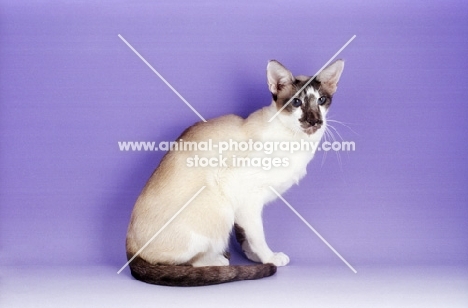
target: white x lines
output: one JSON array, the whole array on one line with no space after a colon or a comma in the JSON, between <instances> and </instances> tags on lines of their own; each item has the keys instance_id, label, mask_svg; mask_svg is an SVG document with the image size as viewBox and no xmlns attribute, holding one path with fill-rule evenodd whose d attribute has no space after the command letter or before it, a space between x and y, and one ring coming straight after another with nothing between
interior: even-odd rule
<instances>
[{"instance_id":1,"label":"white x lines","mask_svg":"<svg viewBox=\"0 0 468 308\"><path fill-rule=\"evenodd\" d=\"M350 43L355 39L356 35L353 35L326 63L308 80L306 84L302 87L288 100L284 106L277 111L268 121L269 122L270 122L277 116L281 113L281 111L285 109L298 94L302 91L313 81L315 77L319 75L321 71L327 67Z\"/></svg>"},{"instance_id":2,"label":"white x lines","mask_svg":"<svg viewBox=\"0 0 468 308\"><path fill-rule=\"evenodd\" d=\"M207 121L192 107L182 96L158 71L154 69L152 65L130 44L118 33L118 37L142 60L165 84L204 122ZM159 231L148 240L146 244L142 246L132 258L117 272L118 274L134 260L161 232L185 209L207 186L203 186L189 201L178 210L174 216L169 219ZM307 227L313 231L354 273L358 273L323 237L287 202L273 187L272 187L268 187L305 223ZM327 67L330 62L346 47L353 41L356 35L353 36L339 51L335 53L329 61L324 65L320 69L295 95L303 90L323 69ZM294 96L267 122L271 122L290 102L295 96Z\"/></svg>"},{"instance_id":3,"label":"white x lines","mask_svg":"<svg viewBox=\"0 0 468 308\"><path fill-rule=\"evenodd\" d=\"M303 217L303 216L298 213L290 204L290 203L283 198L272 186L269 186L270 189L288 206L304 223L310 229L330 248L354 273L358 273L332 246L320 235L316 229L311 226Z\"/></svg>"},{"instance_id":4,"label":"white x lines","mask_svg":"<svg viewBox=\"0 0 468 308\"><path fill-rule=\"evenodd\" d=\"M171 89L188 107L204 122L207 122L195 108L173 87L156 69L154 69L152 65L148 62L146 60L132 45L119 34L118 33L118 37L136 54L153 72Z\"/></svg>"},{"instance_id":5,"label":"white x lines","mask_svg":"<svg viewBox=\"0 0 468 308\"><path fill-rule=\"evenodd\" d=\"M169 225L186 207L207 187L203 186L202 188L195 193L195 195L190 198L173 216L150 238L134 255L117 273L118 274L134 260L151 242Z\"/></svg>"}]
</instances>

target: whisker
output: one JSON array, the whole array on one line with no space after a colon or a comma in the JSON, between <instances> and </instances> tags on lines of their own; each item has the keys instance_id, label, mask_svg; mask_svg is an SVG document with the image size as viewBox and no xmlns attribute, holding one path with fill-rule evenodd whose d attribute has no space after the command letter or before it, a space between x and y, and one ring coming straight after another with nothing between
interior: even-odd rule
<instances>
[{"instance_id":1,"label":"whisker","mask_svg":"<svg viewBox=\"0 0 468 308\"><path fill-rule=\"evenodd\" d=\"M327 119L328 122L331 122L339 124L347 128L352 132L357 135L361 135L358 133L349 126L350 124L351 123L346 123L339 121L331 119Z\"/></svg>"},{"instance_id":2,"label":"whisker","mask_svg":"<svg viewBox=\"0 0 468 308\"><path fill-rule=\"evenodd\" d=\"M324 137L325 142L329 141L328 140L328 128L329 127L325 126L325 129L323 137ZM323 154L322 159L321 166L322 168L326 159L327 153L326 151L322 151ZM323 142L322 143L323 145Z\"/></svg>"},{"instance_id":3,"label":"whisker","mask_svg":"<svg viewBox=\"0 0 468 308\"><path fill-rule=\"evenodd\" d=\"M336 128L330 124L328 125L331 129L332 128L342 141L344 141L343 137L342 137Z\"/></svg>"},{"instance_id":4,"label":"whisker","mask_svg":"<svg viewBox=\"0 0 468 308\"><path fill-rule=\"evenodd\" d=\"M329 134L333 140L333 142L338 142L334 134L328 127L329 126L336 130L333 126L329 125L327 125L327 129ZM340 154L338 151L335 151L335 154L337 158L337 160L339 164L341 171L343 171L342 166L342 162ZM336 132L340 137L343 140L340 134Z\"/></svg>"},{"instance_id":5,"label":"whisker","mask_svg":"<svg viewBox=\"0 0 468 308\"><path fill-rule=\"evenodd\" d=\"M333 142L337 141L334 134L331 130L328 130L329 133L333 141ZM330 126L329 124L327 127L327 129L329 125Z\"/></svg>"},{"instance_id":6,"label":"whisker","mask_svg":"<svg viewBox=\"0 0 468 308\"><path fill-rule=\"evenodd\" d=\"M329 120L326 121L331 121L331 122L340 124L346 127L351 130L351 131L357 135L360 135L357 133L348 126L344 124L340 121L327 119ZM344 140L340 133L338 131L333 125L329 124L328 124L336 133L344 143ZM349 159L349 154L347 151L347 156Z\"/></svg>"}]
</instances>

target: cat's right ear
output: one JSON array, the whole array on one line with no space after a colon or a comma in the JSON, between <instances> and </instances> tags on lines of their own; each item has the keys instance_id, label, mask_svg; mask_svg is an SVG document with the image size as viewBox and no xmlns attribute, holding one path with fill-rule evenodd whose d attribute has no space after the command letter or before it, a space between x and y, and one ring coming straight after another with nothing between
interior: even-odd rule
<instances>
[{"instance_id":1,"label":"cat's right ear","mask_svg":"<svg viewBox=\"0 0 468 308\"><path fill-rule=\"evenodd\" d=\"M286 85L293 83L294 79L292 73L282 65L282 64L275 60L270 60L267 66L267 76L269 88L270 92L275 95Z\"/></svg>"}]
</instances>

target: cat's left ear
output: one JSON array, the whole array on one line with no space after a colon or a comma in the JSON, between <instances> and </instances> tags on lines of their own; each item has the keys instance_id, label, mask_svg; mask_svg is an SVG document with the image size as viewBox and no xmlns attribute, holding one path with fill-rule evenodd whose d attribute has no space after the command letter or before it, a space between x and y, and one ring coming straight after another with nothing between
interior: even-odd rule
<instances>
[{"instance_id":1,"label":"cat's left ear","mask_svg":"<svg viewBox=\"0 0 468 308\"><path fill-rule=\"evenodd\" d=\"M271 60L267 66L267 76L269 88L270 92L275 95L282 89L285 85L292 84L294 80L292 73L287 69L279 62L275 60Z\"/></svg>"},{"instance_id":2,"label":"cat's left ear","mask_svg":"<svg viewBox=\"0 0 468 308\"><path fill-rule=\"evenodd\" d=\"M331 94L331 95L335 93L337 89L337 85L341 75L344 68L344 61L342 60L338 60L333 63L324 69L318 74L317 79L317 80L321 82L323 88Z\"/></svg>"}]
</instances>

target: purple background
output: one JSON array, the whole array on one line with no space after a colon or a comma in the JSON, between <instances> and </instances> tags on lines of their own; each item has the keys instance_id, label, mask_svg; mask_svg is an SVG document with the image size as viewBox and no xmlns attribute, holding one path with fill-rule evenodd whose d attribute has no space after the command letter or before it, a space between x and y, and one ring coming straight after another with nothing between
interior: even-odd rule
<instances>
[{"instance_id":1,"label":"purple background","mask_svg":"<svg viewBox=\"0 0 468 308\"><path fill-rule=\"evenodd\" d=\"M278 59L296 74L314 74L353 34L358 36L339 57L347 61L331 113L332 118L346 123L352 128L336 125L344 139L356 143L356 152L340 153L342 165L333 153L329 152L322 167L322 152L310 164L308 177L283 196L354 266L377 265L468 265L468 212L466 122L468 94L465 87L468 49L467 3L463 1L391 1L374 4L346 1L280 1L182 2L110 1L60 4L44 1L0 1L0 263L7 265L75 265L108 264L119 268L125 261L124 240L129 217L134 201L163 154L147 152L119 152L117 141L171 141L198 119L116 35L121 34L207 119L233 112L244 116L270 103L265 70L268 59ZM268 240L273 249L288 253L295 265L344 265L280 200L265 209L265 226Z\"/></svg>"}]
</instances>

